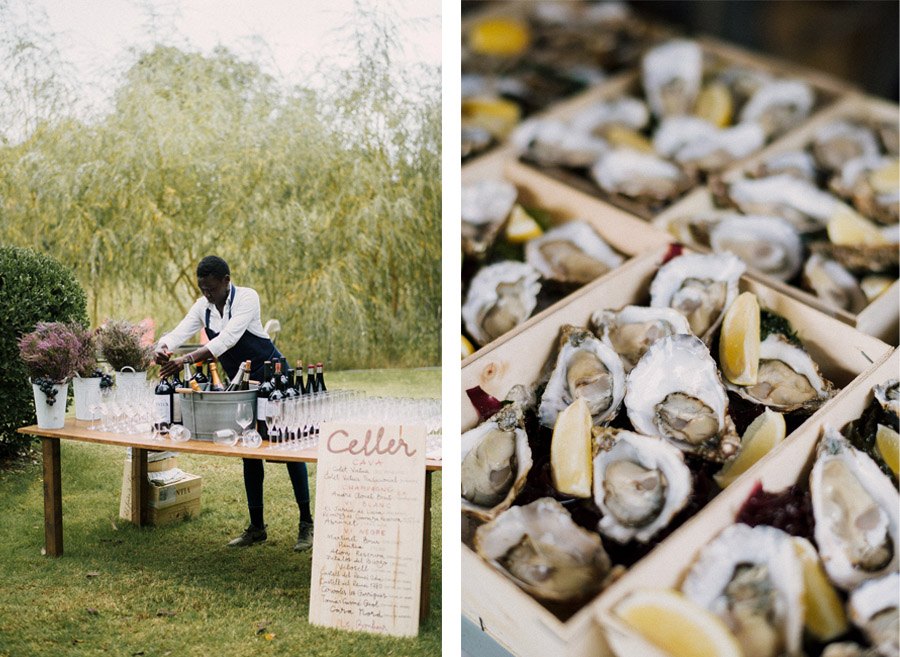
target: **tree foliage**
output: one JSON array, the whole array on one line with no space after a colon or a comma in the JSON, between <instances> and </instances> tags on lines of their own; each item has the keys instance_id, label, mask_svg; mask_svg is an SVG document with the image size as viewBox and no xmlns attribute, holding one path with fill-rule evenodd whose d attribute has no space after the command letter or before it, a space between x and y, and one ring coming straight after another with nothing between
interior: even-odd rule
<instances>
[{"instance_id":1,"label":"tree foliage","mask_svg":"<svg viewBox=\"0 0 900 657\"><path fill-rule=\"evenodd\" d=\"M197 296L194 270L201 256L217 253L231 264L233 281L259 290L264 316L281 320L280 348L292 357L323 360L337 368L434 365L440 360L440 103L438 70L403 71L394 65L390 54L394 28L380 18L358 35L359 67L331 73L330 84L317 89L287 88L255 63L220 47L208 55L160 44L140 54L124 75L114 96L114 110L89 122L60 110L39 122L24 141L0 146L0 234L4 241L50 253L73 269L87 291L92 325L111 316L137 320L150 314L162 331L173 327ZM363 12L358 20L373 20Z\"/></svg>"}]
</instances>

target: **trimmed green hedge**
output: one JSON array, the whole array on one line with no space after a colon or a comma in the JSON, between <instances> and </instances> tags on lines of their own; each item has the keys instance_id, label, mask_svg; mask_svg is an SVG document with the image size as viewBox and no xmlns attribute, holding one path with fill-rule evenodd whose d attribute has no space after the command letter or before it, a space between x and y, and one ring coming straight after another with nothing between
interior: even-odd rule
<instances>
[{"instance_id":1,"label":"trimmed green hedge","mask_svg":"<svg viewBox=\"0 0 900 657\"><path fill-rule=\"evenodd\" d=\"M16 432L19 427L36 423L32 390L24 366L20 360L16 342L20 336L33 330L39 321L78 322L84 326L88 325L85 293L71 271L51 257L39 254L30 249L0 245L0 388L3 398L0 408L0 462L21 454L29 447L31 441Z\"/></svg>"}]
</instances>

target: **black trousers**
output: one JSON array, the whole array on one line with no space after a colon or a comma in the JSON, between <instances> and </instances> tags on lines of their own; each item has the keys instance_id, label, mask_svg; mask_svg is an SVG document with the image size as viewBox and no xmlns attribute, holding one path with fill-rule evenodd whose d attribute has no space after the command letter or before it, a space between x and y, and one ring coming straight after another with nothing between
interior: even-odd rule
<instances>
[{"instance_id":1,"label":"black trousers","mask_svg":"<svg viewBox=\"0 0 900 657\"><path fill-rule=\"evenodd\" d=\"M263 490L264 472L263 459L243 459L244 482L249 509L261 509L263 505ZM297 505L302 509L304 505L309 505L310 499L307 465L303 462L287 462L286 466L290 477Z\"/></svg>"}]
</instances>

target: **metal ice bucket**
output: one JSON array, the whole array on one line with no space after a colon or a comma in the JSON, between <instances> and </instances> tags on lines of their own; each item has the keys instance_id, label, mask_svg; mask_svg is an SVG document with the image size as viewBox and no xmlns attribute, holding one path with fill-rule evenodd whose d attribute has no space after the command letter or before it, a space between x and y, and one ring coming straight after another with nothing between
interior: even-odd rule
<instances>
[{"instance_id":1,"label":"metal ice bucket","mask_svg":"<svg viewBox=\"0 0 900 657\"><path fill-rule=\"evenodd\" d=\"M255 428L256 414L257 385L251 384L250 390L244 391L222 392L208 392L180 393L183 425L191 431L192 439L212 441L214 433L219 430L231 429L239 434L242 430L235 420L237 402L243 401L250 402L255 422L248 428Z\"/></svg>"}]
</instances>

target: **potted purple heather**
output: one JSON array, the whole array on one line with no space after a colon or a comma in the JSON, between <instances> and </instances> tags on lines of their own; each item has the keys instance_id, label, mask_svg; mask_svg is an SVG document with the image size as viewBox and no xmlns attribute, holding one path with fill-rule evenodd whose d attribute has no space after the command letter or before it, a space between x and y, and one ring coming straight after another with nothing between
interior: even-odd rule
<instances>
[{"instance_id":1,"label":"potted purple heather","mask_svg":"<svg viewBox=\"0 0 900 657\"><path fill-rule=\"evenodd\" d=\"M122 320L107 320L98 328L97 337L100 353L115 372L117 389L129 391L136 390L147 378L146 370L151 363L153 354L151 345L144 340L145 329L141 325Z\"/></svg>"},{"instance_id":2,"label":"potted purple heather","mask_svg":"<svg viewBox=\"0 0 900 657\"><path fill-rule=\"evenodd\" d=\"M81 336L83 329L77 325L54 322L42 322L37 324L33 332L23 335L18 342L20 356L24 363L32 384L38 424L40 428L62 428L64 424L68 383L79 369L84 355Z\"/></svg>"}]
</instances>

